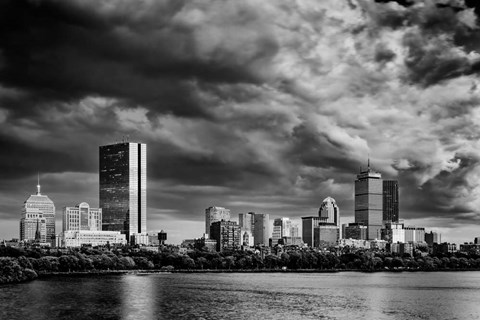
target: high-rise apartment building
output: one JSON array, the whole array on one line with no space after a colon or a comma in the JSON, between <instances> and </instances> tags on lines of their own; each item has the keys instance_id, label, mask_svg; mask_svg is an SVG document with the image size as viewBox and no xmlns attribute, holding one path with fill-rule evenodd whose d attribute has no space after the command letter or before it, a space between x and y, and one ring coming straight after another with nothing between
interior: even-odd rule
<instances>
[{"instance_id":1,"label":"high-rise apartment building","mask_svg":"<svg viewBox=\"0 0 480 320\"><path fill-rule=\"evenodd\" d=\"M270 232L270 223L269 214L261 214L255 213L254 218L254 236L253 234L255 246L256 245L263 245L268 246L269 244Z\"/></svg>"},{"instance_id":2,"label":"high-rise apartment building","mask_svg":"<svg viewBox=\"0 0 480 320\"><path fill-rule=\"evenodd\" d=\"M226 221L222 220L211 223L209 234L211 235L211 239L217 240L216 247L216 251L222 252L225 250L231 250L238 249L241 244L241 234L239 225L233 221Z\"/></svg>"},{"instance_id":3,"label":"high-rise apartment building","mask_svg":"<svg viewBox=\"0 0 480 320\"><path fill-rule=\"evenodd\" d=\"M112 145L100 146L99 150L100 180L100 205L103 217L102 230L107 231L119 231L127 236L128 241L133 233L146 233L147 211L147 152L146 144L126 142L121 142Z\"/></svg>"},{"instance_id":4,"label":"high-rise apartment building","mask_svg":"<svg viewBox=\"0 0 480 320\"><path fill-rule=\"evenodd\" d=\"M31 195L24 203L22 210L22 214L20 224L20 240L29 241L35 241L36 239L35 235L37 234L37 239L41 243L48 243L53 247L55 244L55 207L53 201L47 196L41 194L40 184L38 182L36 195ZM38 239L38 234L41 238Z\"/></svg>"},{"instance_id":5,"label":"high-rise apartment building","mask_svg":"<svg viewBox=\"0 0 480 320\"><path fill-rule=\"evenodd\" d=\"M383 224L390 223L399 223L399 190L398 181L394 180L383 180Z\"/></svg>"},{"instance_id":6,"label":"high-rise apartment building","mask_svg":"<svg viewBox=\"0 0 480 320\"><path fill-rule=\"evenodd\" d=\"M230 210L223 207L219 207L214 206L207 208L205 211L205 234L210 234L210 228L211 224L215 222L224 220L225 221L230 221Z\"/></svg>"},{"instance_id":7,"label":"high-rise apartment building","mask_svg":"<svg viewBox=\"0 0 480 320\"><path fill-rule=\"evenodd\" d=\"M355 182L355 223L361 223L367 227L367 240L380 239L383 219L383 181L380 173L372 171L368 165L368 169L359 173Z\"/></svg>"},{"instance_id":8,"label":"high-rise apartment building","mask_svg":"<svg viewBox=\"0 0 480 320\"><path fill-rule=\"evenodd\" d=\"M102 208L91 208L87 203L83 202L74 207L65 207L63 211L63 224L62 231L77 231L81 230L100 231L102 230Z\"/></svg>"},{"instance_id":9,"label":"high-rise apartment building","mask_svg":"<svg viewBox=\"0 0 480 320\"><path fill-rule=\"evenodd\" d=\"M314 247L314 230L319 224L320 218L317 216L312 216L308 217L302 217L302 241L310 247Z\"/></svg>"}]
</instances>

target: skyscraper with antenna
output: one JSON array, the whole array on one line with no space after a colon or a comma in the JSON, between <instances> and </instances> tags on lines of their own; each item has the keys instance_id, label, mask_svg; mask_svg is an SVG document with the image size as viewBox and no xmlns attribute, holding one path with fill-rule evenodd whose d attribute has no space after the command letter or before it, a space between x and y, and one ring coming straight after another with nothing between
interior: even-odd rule
<instances>
[{"instance_id":1,"label":"skyscraper with antenna","mask_svg":"<svg viewBox=\"0 0 480 320\"><path fill-rule=\"evenodd\" d=\"M37 241L41 243L48 243L53 247L55 244L55 206L52 200L46 195L41 194L40 177L38 173L37 178L37 190L36 194L30 196L24 203L22 210L22 214L20 222L20 240L25 241Z\"/></svg>"}]
</instances>

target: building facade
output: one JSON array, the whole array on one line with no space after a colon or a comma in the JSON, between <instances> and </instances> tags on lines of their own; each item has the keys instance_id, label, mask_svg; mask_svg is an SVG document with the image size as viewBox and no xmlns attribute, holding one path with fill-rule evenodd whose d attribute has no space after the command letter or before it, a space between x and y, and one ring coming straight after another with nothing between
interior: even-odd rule
<instances>
[{"instance_id":1,"label":"building facade","mask_svg":"<svg viewBox=\"0 0 480 320\"><path fill-rule=\"evenodd\" d=\"M368 169L359 173L355 182L355 223L361 223L367 227L367 240L380 239L383 219L383 181L380 173L375 172L368 167Z\"/></svg>"},{"instance_id":2,"label":"building facade","mask_svg":"<svg viewBox=\"0 0 480 320\"><path fill-rule=\"evenodd\" d=\"M318 216L312 216L308 217L302 217L302 239L304 243L310 247L314 247L314 228L319 225L320 219Z\"/></svg>"},{"instance_id":3,"label":"building facade","mask_svg":"<svg viewBox=\"0 0 480 320\"><path fill-rule=\"evenodd\" d=\"M436 232L430 231L430 233L425 233L425 241L428 245L429 247L433 247L433 244L436 243L438 244L441 243L441 234Z\"/></svg>"},{"instance_id":4,"label":"building facade","mask_svg":"<svg viewBox=\"0 0 480 320\"><path fill-rule=\"evenodd\" d=\"M398 181L394 180L383 180L383 224L390 223L399 223L399 190Z\"/></svg>"},{"instance_id":5,"label":"building facade","mask_svg":"<svg viewBox=\"0 0 480 320\"><path fill-rule=\"evenodd\" d=\"M125 234L122 234L118 231L105 231L97 230L99 231L81 230L74 230L70 231L64 231L62 234L62 242L64 247L80 247L85 245L94 246L119 245L124 245L127 243Z\"/></svg>"},{"instance_id":6,"label":"building facade","mask_svg":"<svg viewBox=\"0 0 480 320\"><path fill-rule=\"evenodd\" d=\"M269 214L257 214L257 212L254 216L254 241L255 245L262 245L267 246L269 245L270 231L270 223Z\"/></svg>"},{"instance_id":7,"label":"building facade","mask_svg":"<svg viewBox=\"0 0 480 320\"><path fill-rule=\"evenodd\" d=\"M226 250L232 250L240 248L241 242L241 238L240 227L236 222L232 221L223 221L217 221L212 223L210 227L210 238L217 241L216 245L216 249L218 252L222 252Z\"/></svg>"},{"instance_id":8,"label":"building facade","mask_svg":"<svg viewBox=\"0 0 480 320\"><path fill-rule=\"evenodd\" d=\"M83 202L74 207L65 207L63 210L63 224L62 231L77 231L81 230L102 231L102 208L91 208L87 203Z\"/></svg>"},{"instance_id":9,"label":"building facade","mask_svg":"<svg viewBox=\"0 0 480 320\"><path fill-rule=\"evenodd\" d=\"M253 212L250 212L246 213L239 213L239 225L241 229L252 232L253 234L254 226L254 217L255 213Z\"/></svg>"},{"instance_id":10,"label":"building facade","mask_svg":"<svg viewBox=\"0 0 480 320\"><path fill-rule=\"evenodd\" d=\"M223 207L211 206L205 210L205 234L209 235L210 231L210 226L215 222L221 221L222 220L226 221L230 221L230 210Z\"/></svg>"},{"instance_id":11,"label":"building facade","mask_svg":"<svg viewBox=\"0 0 480 320\"><path fill-rule=\"evenodd\" d=\"M52 200L47 196L41 194L41 188L39 183L37 186L37 191L35 195L32 195L23 203L20 224L20 241L35 241L37 230L40 238L37 237L37 242L48 244L55 247L55 206Z\"/></svg>"},{"instance_id":12,"label":"building facade","mask_svg":"<svg viewBox=\"0 0 480 320\"><path fill-rule=\"evenodd\" d=\"M290 219L283 217L285 218L280 218L274 219L273 225L272 240L272 245L274 245L278 244L280 240L284 237L291 237L291 230L292 224Z\"/></svg>"},{"instance_id":13,"label":"building facade","mask_svg":"<svg viewBox=\"0 0 480 320\"><path fill-rule=\"evenodd\" d=\"M319 209L318 215L320 219L320 223L327 223L334 224L338 227L340 227L340 217L339 208L336 203L335 199L331 198L332 197L328 197L323 200L323 201Z\"/></svg>"},{"instance_id":14,"label":"building facade","mask_svg":"<svg viewBox=\"0 0 480 320\"><path fill-rule=\"evenodd\" d=\"M100 197L100 205L103 217L102 230L107 231L119 231L127 236L127 240L134 233L145 233L147 229L147 151L146 144L138 143L122 142L116 144L101 146L99 147Z\"/></svg>"},{"instance_id":15,"label":"building facade","mask_svg":"<svg viewBox=\"0 0 480 320\"><path fill-rule=\"evenodd\" d=\"M367 228L367 226L365 226L361 223L351 223L347 225L346 225L344 229L344 237L345 239L366 240L368 239Z\"/></svg>"},{"instance_id":16,"label":"building facade","mask_svg":"<svg viewBox=\"0 0 480 320\"><path fill-rule=\"evenodd\" d=\"M334 246L338 244L339 236L339 227L333 224L321 224L314 228L314 247L320 248L324 248Z\"/></svg>"}]
</instances>

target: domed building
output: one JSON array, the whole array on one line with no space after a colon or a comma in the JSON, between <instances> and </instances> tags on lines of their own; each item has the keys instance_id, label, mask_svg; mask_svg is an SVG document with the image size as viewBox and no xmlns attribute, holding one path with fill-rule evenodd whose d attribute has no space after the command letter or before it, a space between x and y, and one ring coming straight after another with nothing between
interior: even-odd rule
<instances>
[{"instance_id":1,"label":"domed building","mask_svg":"<svg viewBox=\"0 0 480 320\"><path fill-rule=\"evenodd\" d=\"M319 217L319 222L322 223L330 223L334 224L339 227L340 227L340 223L339 208L336 203L335 199L331 197L326 197L323 201L319 209L318 215Z\"/></svg>"}]
</instances>

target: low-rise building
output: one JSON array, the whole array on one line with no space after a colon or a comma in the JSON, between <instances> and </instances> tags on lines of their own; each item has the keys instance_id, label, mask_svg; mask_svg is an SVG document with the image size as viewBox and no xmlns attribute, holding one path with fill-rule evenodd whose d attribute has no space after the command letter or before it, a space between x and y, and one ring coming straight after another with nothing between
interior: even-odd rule
<instances>
[{"instance_id":1,"label":"low-rise building","mask_svg":"<svg viewBox=\"0 0 480 320\"><path fill-rule=\"evenodd\" d=\"M113 245L124 245L127 243L125 235L120 233L120 231L101 231L79 230L74 231L64 231L62 234L62 247L80 247L84 245L98 246Z\"/></svg>"}]
</instances>

